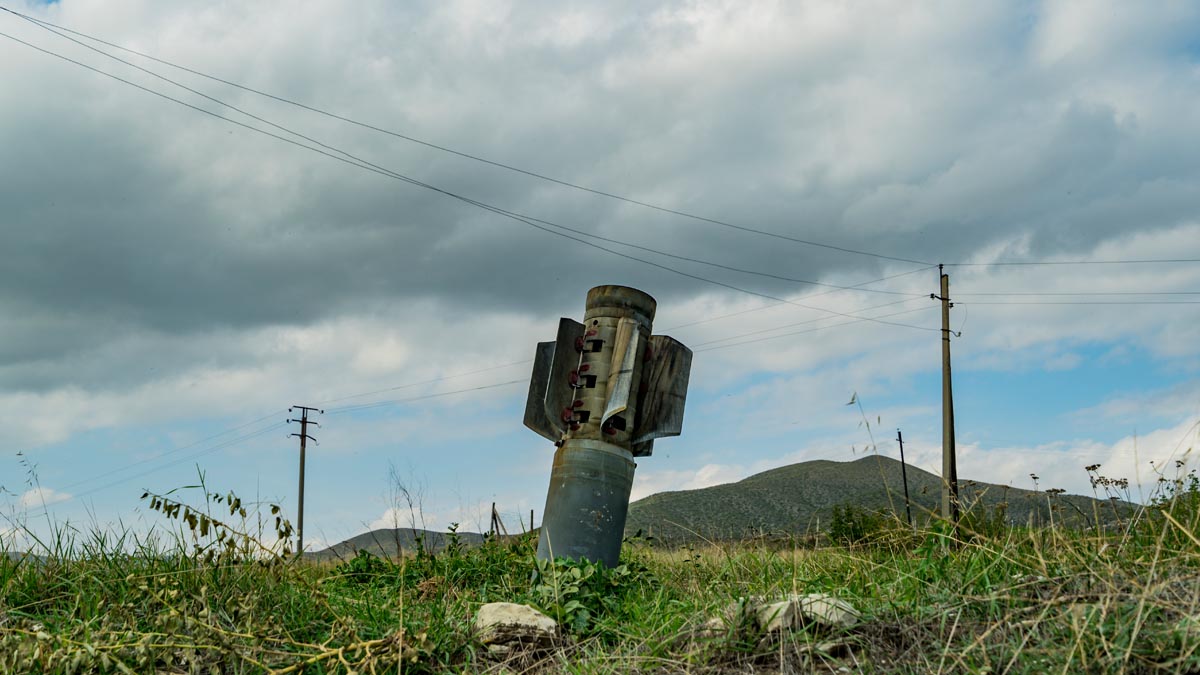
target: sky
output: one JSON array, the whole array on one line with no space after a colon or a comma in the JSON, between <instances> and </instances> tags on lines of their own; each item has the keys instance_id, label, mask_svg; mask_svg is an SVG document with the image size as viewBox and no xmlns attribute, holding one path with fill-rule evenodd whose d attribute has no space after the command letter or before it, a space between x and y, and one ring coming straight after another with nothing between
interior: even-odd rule
<instances>
[{"instance_id":1,"label":"sky","mask_svg":"<svg viewBox=\"0 0 1200 675\"><path fill-rule=\"evenodd\" d=\"M199 484L296 513L298 452L289 405L322 407L307 455L305 547L317 548L377 526L486 528L493 501L512 531L540 521L554 447L520 424L535 343L552 339L559 317L581 318L586 290L601 283L635 286L658 299L655 327L696 351L683 432L639 462L633 496L714 485L805 459L853 460L870 451L897 458L896 429L902 429L908 461L936 473L941 457L941 353L937 263L949 273L959 478L1092 493L1084 465L1132 481L1131 497L1145 500L1200 440L1200 85L1200 6L1190 2L407 2L0 1L0 28L0 536L17 548L57 530L145 532L163 523L138 497ZM184 70L29 20L34 18L190 69ZM195 488L172 493L196 505Z\"/></svg>"}]
</instances>

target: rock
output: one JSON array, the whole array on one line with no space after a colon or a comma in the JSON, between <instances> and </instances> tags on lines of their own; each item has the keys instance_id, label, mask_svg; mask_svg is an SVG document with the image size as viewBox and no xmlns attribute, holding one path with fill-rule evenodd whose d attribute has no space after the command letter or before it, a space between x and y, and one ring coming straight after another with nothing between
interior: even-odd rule
<instances>
[{"instance_id":1,"label":"rock","mask_svg":"<svg viewBox=\"0 0 1200 675\"><path fill-rule=\"evenodd\" d=\"M717 633L742 632L748 630L755 630L758 626L758 615L765 602L761 597L739 598L725 606L717 616L709 619L702 624L703 628Z\"/></svg>"},{"instance_id":2,"label":"rock","mask_svg":"<svg viewBox=\"0 0 1200 675\"><path fill-rule=\"evenodd\" d=\"M725 620L720 617L712 617L703 622L694 632L694 637L702 639L711 639L719 637L727 633L727 625Z\"/></svg>"},{"instance_id":3,"label":"rock","mask_svg":"<svg viewBox=\"0 0 1200 675\"><path fill-rule=\"evenodd\" d=\"M756 618L758 626L767 633L779 633L796 629L800 623L800 615L798 603L791 599L783 601L756 606Z\"/></svg>"},{"instance_id":4,"label":"rock","mask_svg":"<svg viewBox=\"0 0 1200 675\"><path fill-rule=\"evenodd\" d=\"M793 595L788 599L797 603L802 622L812 622L829 627L842 628L850 628L857 624L860 617L859 613L850 603L824 593L814 593L803 596Z\"/></svg>"},{"instance_id":5,"label":"rock","mask_svg":"<svg viewBox=\"0 0 1200 675\"><path fill-rule=\"evenodd\" d=\"M813 647L814 651L824 656L835 658L847 658L853 656L853 643L846 640L831 640L818 643Z\"/></svg>"},{"instance_id":6,"label":"rock","mask_svg":"<svg viewBox=\"0 0 1200 675\"><path fill-rule=\"evenodd\" d=\"M530 606L514 603L498 602L482 605L476 615L474 623L476 635L480 642L488 647L490 653L499 657L507 656L517 648L536 649L552 646L558 634L557 622Z\"/></svg>"},{"instance_id":7,"label":"rock","mask_svg":"<svg viewBox=\"0 0 1200 675\"><path fill-rule=\"evenodd\" d=\"M764 645L778 639L783 634L797 630L805 625L814 624L823 628L844 629L856 626L861 615L850 603L824 593L813 593L806 595L793 594L780 601L769 602L760 597L743 597L729 604L716 616L708 619L688 632L692 639L711 640L725 636L738 639L757 636ZM817 651L840 654L849 652L849 643L828 641L816 645Z\"/></svg>"},{"instance_id":8,"label":"rock","mask_svg":"<svg viewBox=\"0 0 1200 675\"><path fill-rule=\"evenodd\" d=\"M743 598L733 601L724 607L716 614L680 634L691 641L710 642L718 639L734 637L759 632L760 613L765 606L762 598L753 597Z\"/></svg>"}]
</instances>

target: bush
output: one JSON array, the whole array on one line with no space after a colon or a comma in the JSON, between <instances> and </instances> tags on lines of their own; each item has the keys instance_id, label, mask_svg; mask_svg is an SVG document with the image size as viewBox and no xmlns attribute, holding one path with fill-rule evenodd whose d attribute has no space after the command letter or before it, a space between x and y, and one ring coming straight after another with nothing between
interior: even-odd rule
<instances>
[{"instance_id":1,"label":"bush","mask_svg":"<svg viewBox=\"0 0 1200 675\"><path fill-rule=\"evenodd\" d=\"M875 535L883 530L887 519L883 514L873 512L853 504L840 504L833 507L832 516L830 524L829 535L834 541L847 544L860 543Z\"/></svg>"}]
</instances>

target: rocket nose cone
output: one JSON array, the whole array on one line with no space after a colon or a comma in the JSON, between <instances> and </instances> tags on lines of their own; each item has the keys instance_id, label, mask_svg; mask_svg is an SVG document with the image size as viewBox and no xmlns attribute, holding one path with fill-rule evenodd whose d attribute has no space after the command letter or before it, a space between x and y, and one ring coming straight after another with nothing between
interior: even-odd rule
<instances>
[{"instance_id":1,"label":"rocket nose cone","mask_svg":"<svg viewBox=\"0 0 1200 675\"><path fill-rule=\"evenodd\" d=\"M601 308L615 308L631 310L643 315L649 320L653 320L657 304L655 299L645 292L629 287L617 285L602 285L590 289L587 295L586 309L590 311Z\"/></svg>"}]
</instances>

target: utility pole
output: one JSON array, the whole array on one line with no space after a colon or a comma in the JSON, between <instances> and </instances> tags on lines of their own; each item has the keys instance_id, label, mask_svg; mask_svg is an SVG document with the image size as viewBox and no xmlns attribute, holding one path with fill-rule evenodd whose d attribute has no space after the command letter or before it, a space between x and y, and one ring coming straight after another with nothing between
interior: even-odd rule
<instances>
[{"instance_id":1,"label":"utility pole","mask_svg":"<svg viewBox=\"0 0 1200 675\"><path fill-rule=\"evenodd\" d=\"M902 465L902 477L904 488L906 515L910 527L915 528L911 513L906 470L906 463L904 455L904 448L901 430L897 429L897 440L899 445L900 457Z\"/></svg>"},{"instance_id":2,"label":"utility pole","mask_svg":"<svg viewBox=\"0 0 1200 675\"><path fill-rule=\"evenodd\" d=\"M504 536L508 536L507 530L502 521L499 513L496 507L496 503L492 501L491 522L489 531L492 536L499 536L502 532Z\"/></svg>"},{"instance_id":3,"label":"utility pole","mask_svg":"<svg viewBox=\"0 0 1200 675\"><path fill-rule=\"evenodd\" d=\"M943 449L942 476L943 480L941 509L942 517L948 519L957 524L959 517L959 507L952 391L950 343L951 334L949 312L953 305L949 296L949 276L943 272L943 265L939 264L940 295L931 294L931 298L940 300L942 304L942 345L943 379L942 393L943 403Z\"/></svg>"},{"instance_id":4,"label":"utility pole","mask_svg":"<svg viewBox=\"0 0 1200 675\"><path fill-rule=\"evenodd\" d=\"M299 437L300 446L298 500L297 539L296 556L301 556L303 551L305 470L306 448L306 440L317 440L307 433L309 424L319 427L319 423L309 420L309 412L315 412L323 414L323 410L299 405L295 405L289 408L289 413L296 409L301 410L302 414L300 419L287 419L288 423L297 422L301 424L300 433L294 433L290 435Z\"/></svg>"}]
</instances>

